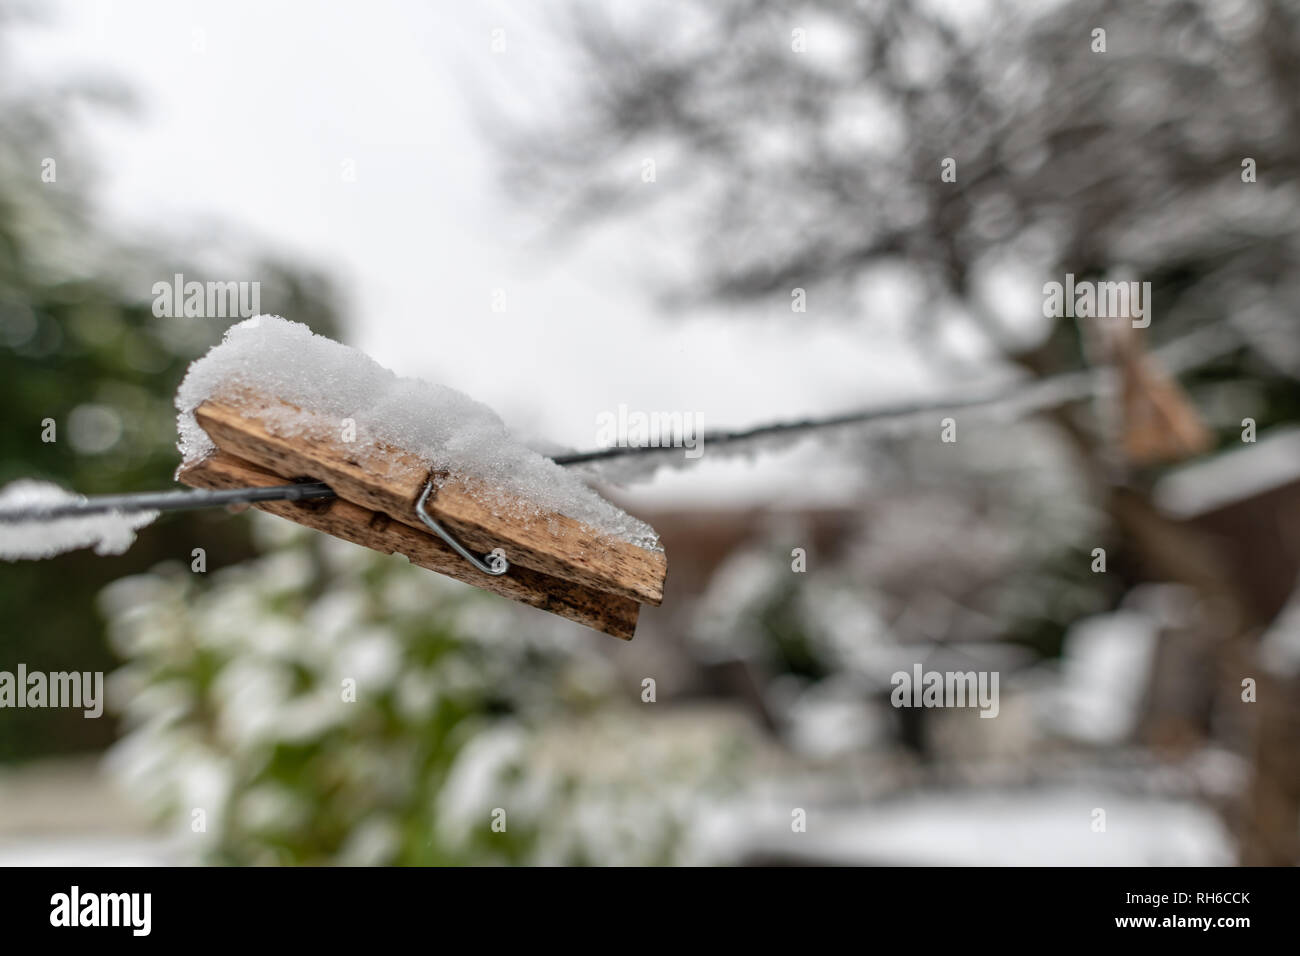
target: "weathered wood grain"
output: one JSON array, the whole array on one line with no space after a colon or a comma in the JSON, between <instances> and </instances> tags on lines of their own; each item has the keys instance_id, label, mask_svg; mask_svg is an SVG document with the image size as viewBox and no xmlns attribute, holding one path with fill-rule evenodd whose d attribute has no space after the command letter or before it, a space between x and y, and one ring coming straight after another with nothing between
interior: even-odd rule
<instances>
[{"instance_id":1,"label":"weathered wood grain","mask_svg":"<svg viewBox=\"0 0 1300 956\"><path fill-rule=\"evenodd\" d=\"M628 597L588 587L514 564L504 576L489 576L478 571L428 530L393 520L385 512L368 509L342 498L299 502L264 502L253 505L260 509L379 552L404 554L412 563L628 641L633 637L639 612L638 602ZM188 486L206 488L258 487L285 483L287 477L221 450L205 459L182 468L177 478ZM328 480L321 473L291 476Z\"/></svg>"},{"instance_id":2,"label":"weathered wood grain","mask_svg":"<svg viewBox=\"0 0 1300 956\"><path fill-rule=\"evenodd\" d=\"M662 603L667 555L602 535L577 520L555 513L529 513L525 507L507 516L495 514L471 480L458 476L434 475L436 491L425 506L431 515L468 548L482 554L501 547L513 567L525 568L588 588L619 595L640 603L656 605ZM387 447L373 453L343 441L337 430L324 426L308 434L286 436L275 433L276 405L263 400L238 407L209 400L195 412L198 422L221 450L280 476L327 482L343 499L428 534L413 508L431 474L413 454Z\"/></svg>"}]
</instances>

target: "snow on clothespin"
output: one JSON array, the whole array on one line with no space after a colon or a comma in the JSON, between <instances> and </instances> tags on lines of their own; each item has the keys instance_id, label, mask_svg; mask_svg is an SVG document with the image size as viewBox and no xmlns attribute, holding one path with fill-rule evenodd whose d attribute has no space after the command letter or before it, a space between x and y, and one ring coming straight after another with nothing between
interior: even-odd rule
<instances>
[{"instance_id":1,"label":"snow on clothespin","mask_svg":"<svg viewBox=\"0 0 1300 956\"><path fill-rule=\"evenodd\" d=\"M592 492L579 478L511 439L493 412L453 390L395 376L362 354L281 319L264 316L231 329L225 341L193 365L178 395L184 463L176 475L184 484L204 488L259 487L306 479L328 483L338 498L314 501L258 503L259 508L380 552L404 554L413 563L624 639L633 637L640 605L661 603L667 560L652 530Z\"/></svg>"}]
</instances>

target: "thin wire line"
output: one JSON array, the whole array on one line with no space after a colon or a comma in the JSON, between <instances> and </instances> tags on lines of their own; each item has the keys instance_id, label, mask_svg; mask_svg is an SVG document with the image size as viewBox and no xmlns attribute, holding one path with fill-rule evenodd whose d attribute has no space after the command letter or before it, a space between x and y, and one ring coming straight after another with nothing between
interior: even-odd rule
<instances>
[{"instance_id":1,"label":"thin wire line","mask_svg":"<svg viewBox=\"0 0 1300 956\"><path fill-rule=\"evenodd\" d=\"M764 424L740 430L721 430L704 433L696 438L701 445L737 443L798 431L813 431L943 411L1013 402L1023 411L1034 411L1063 405L1089 398L1098 391L1110 369L1102 368L1070 372L1011 386L1003 386L972 396L873 407L823 418L811 418ZM1203 365L1243 345L1242 336L1227 326L1212 326L1189 334L1150 353L1169 373L1179 373ZM621 446L551 456L556 463L566 466L590 463L640 454L672 452L680 448L670 444Z\"/></svg>"},{"instance_id":2,"label":"thin wire line","mask_svg":"<svg viewBox=\"0 0 1300 956\"><path fill-rule=\"evenodd\" d=\"M943 411L1013 402L1023 414L1090 398L1101 387L1108 369L1085 369L1010 387L1001 387L980 395L877 407L820 418L809 418L764 424L744 429L706 432L696 439L706 445L730 444L801 431L814 431ZM0 524L54 519L121 511L179 511L266 501L324 499L337 497L326 483L314 482L269 487L214 490L182 490L94 496L59 504L0 512ZM1214 325L1189 334L1150 353L1166 371L1176 374L1203 365L1243 345L1242 335L1230 326ZM641 445L612 447L550 456L557 463L565 467L674 450L674 446Z\"/></svg>"}]
</instances>

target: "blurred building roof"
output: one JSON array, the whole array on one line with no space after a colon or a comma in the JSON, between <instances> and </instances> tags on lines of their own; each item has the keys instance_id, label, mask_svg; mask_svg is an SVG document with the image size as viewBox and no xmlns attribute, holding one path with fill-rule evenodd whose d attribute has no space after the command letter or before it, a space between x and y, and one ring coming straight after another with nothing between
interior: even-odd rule
<instances>
[{"instance_id":1,"label":"blurred building roof","mask_svg":"<svg viewBox=\"0 0 1300 956\"><path fill-rule=\"evenodd\" d=\"M1300 428L1278 428L1267 433L1258 441L1178 468L1163 477L1154 490L1154 499L1161 509L1176 517L1194 518L1293 484L1300 484Z\"/></svg>"}]
</instances>

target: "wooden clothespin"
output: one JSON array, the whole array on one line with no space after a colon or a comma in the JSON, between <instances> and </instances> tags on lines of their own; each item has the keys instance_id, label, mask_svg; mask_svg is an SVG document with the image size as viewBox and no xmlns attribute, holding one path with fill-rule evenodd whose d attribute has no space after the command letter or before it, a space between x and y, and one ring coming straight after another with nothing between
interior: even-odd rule
<instances>
[{"instance_id":1,"label":"wooden clothespin","mask_svg":"<svg viewBox=\"0 0 1300 956\"><path fill-rule=\"evenodd\" d=\"M1092 340L1099 360L1112 364L1120 374L1119 410L1120 414L1118 444L1125 461L1132 465L1147 466L1185 460L1207 451L1213 443L1213 437L1187 393L1146 351L1141 332L1133 327L1127 315L1110 319L1092 319L1081 323Z\"/></svg>"},{"instance_id":2,"label":"wooden clothespin","mask_svg":"<svg viewBox=\"0 0 1300 956\"><path fill-rule=\"evenodd\" d=\"M274 433L277 414L297 410L278 401L230 403L209 399L195 411L196 420L216 446L216 452L183 467L176 477L187 486L210 489L275 485L306 479L328 483L338 497L315 501L257 503L255 507L380 552L404 554L412 563L629 641L634 635L640 604L661 604L666 570L666 554L602 535L573 518L551 512L503 519L493 514L469 477L433 472L415 456L396 448L361 449L338 439L339 429L287 436ZM474 558L467 550L488 554L487 564Z\"/></svg>"},{"instance_id":3,"label":"wooden clothespin","mask_svg":"<svg viewBox=\"0 0 1300 956\"><path fill-rule=\"evenodd\" d=\"M1123 450L1129 461L1136 465L1153 465L1179 461L1202 454L1212 446L1213 437L1185 390L1146 353L1136 333L1129 332L1115 354L1122 378L1122 403L1124 419Z\"/></svg>"}]
</instances>

